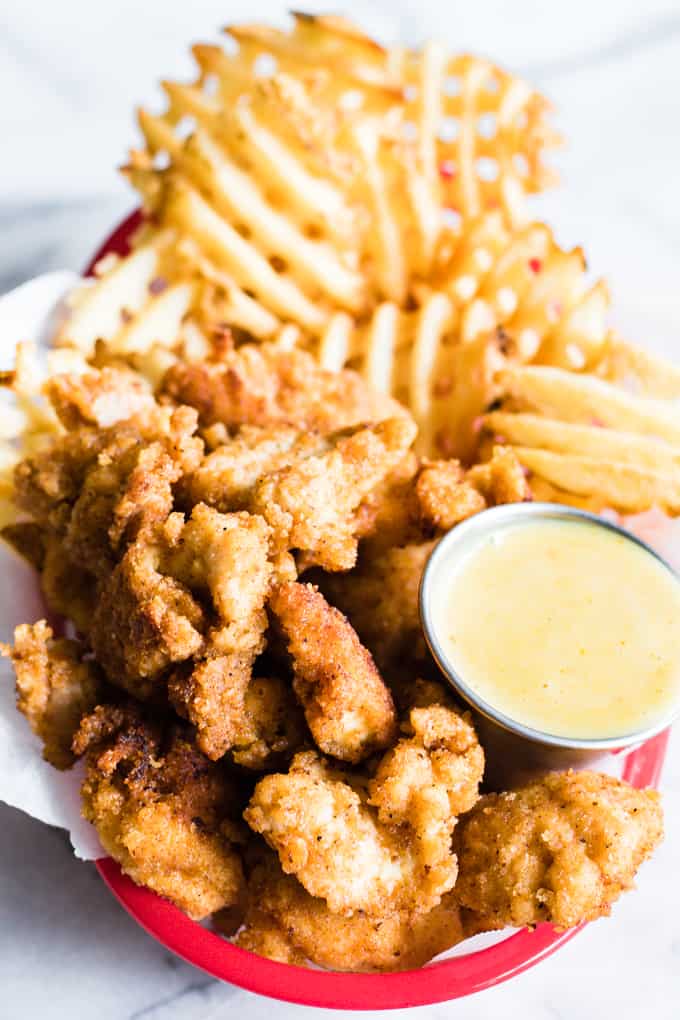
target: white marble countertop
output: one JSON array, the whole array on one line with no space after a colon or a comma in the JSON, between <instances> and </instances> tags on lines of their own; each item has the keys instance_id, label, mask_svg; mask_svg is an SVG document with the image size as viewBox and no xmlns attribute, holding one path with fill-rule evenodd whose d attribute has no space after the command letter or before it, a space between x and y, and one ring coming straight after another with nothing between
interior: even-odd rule
<instances>
[{"instance_id":1,"label":"white marble countertop","mask_svg":"<svg viewBox=\"0 0 680 1020\"><path fill-rule=\"evenodd\" d=\"M614 320L633 339L680 358L680 200L676 191L680 158L680 2L655 0L572 0L567 4L493 0L446 4L441 0L338 1L314 7L362 12L362 21L386 37L421 38L435 32L456 47L484 53L531 78L553 98L569 147L556 159L564 179L563 189L540 199L536 214L549 217L564 244L583 244L594 272L607 275L614 293ZM81 267L99 240L135 202L114 172L133 136L131 109L136 102L155 103L158 77L189 74L188 41L213 38L215 27L238 17L281 15L282 5L264 0L194 0L187 4L131 0L105 5L76 0L24 0L0 5L0 134L0 291L52 267ZM170 955L135 925L108 893L92 868L73 859L64 836L0 805L0 1016L5 1020L42 1016L55 1020L78 1020L94 1013L98 1020L214 1020L230 1015L249 1020L336 1015L274 1003L213 980ZM595 923L549 960L507 984L462 1001L409 1011L412 1018L471 1020L517 1014L536 1020L594 1020L598 1018L676 1020L680 1014L680 732L675 732L663 776L668 838L655 859L641 870L637 891L616 905L613 919Z\"/></svg>"}]
</instances>

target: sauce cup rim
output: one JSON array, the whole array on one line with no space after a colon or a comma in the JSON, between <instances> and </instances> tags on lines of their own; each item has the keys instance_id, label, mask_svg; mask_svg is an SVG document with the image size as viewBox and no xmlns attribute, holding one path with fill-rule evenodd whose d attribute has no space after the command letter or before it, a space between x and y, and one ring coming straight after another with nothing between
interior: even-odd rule
<instances>
[{"instance_id":1,"label":"sauce cup rim","mask_svg":"<svg viewBox=\"0 0 680 1020\"><path fill-rule=\"evenodd\" d=\"M669 710L654 724L643 729L605 738L573 738L545 732L526 725L500 711L480 697L476 691L468 685L452 664L438 639L431 612L431 597L432 579L441 561L450 550L451 546L460 543L463 547L466 540L476 533L480 535L508 527L522 518L544 520L579 520L618 534L644 550L666 568L679 585L680 574L654 549L634 534L594 513L556 503L544 502L525 502L504 504L481 511L451 529L438 541L427 560L419 586L419 609L421 625L428 647L444 677L456 693L485 718L508 732L535 744L559 748L588 751L623 749L637 745L665 730L680 714L680 691Z\"/></svg>"}]
</instances>

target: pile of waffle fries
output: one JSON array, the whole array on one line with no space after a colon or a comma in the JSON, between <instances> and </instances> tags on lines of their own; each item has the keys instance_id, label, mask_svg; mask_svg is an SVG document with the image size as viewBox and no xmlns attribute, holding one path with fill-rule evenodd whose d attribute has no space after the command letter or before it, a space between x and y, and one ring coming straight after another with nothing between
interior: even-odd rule
<instances>
[{"instance_id":1,"label":"pile of waffle fries","mask_svg":"<svg viewBox=\"0 0 680 1020\"><path fill-rule=\"evenodd\" d=\"M164 81L165 112L138 111L144 145L132 151L124 172L143 200L144 219L127 257L107 256L71 299L70 315L56 337L47 369L40 369L20 344L16 370L6 375L16 402L4 421L0 457L0 524L12 519L12 469L15 461L60 426L38 395L46 371L82 371L104 359L124 361L156 383L178 357L202 359L218 339L266 341L312 351L325 368L350 367L409 407L418 424L421 455L458 457L468 465L484 459L494 443L510 443L531 476L535 495L597 510L607 507L629 514L656 505L672 515L680 512L680 372L625 342L609 327L607 284L589 279L582 250L562 251L547 224L531 220L531 196L555 182L543 155L561 142L549 119L550 103L524 82L480 57L448 54L438 41L417 49L381 46L343 18L295 14L287 31L250 24L227 27L225 46L195 45L196 79L188 84Z\"/></svg>"}]
</instances>

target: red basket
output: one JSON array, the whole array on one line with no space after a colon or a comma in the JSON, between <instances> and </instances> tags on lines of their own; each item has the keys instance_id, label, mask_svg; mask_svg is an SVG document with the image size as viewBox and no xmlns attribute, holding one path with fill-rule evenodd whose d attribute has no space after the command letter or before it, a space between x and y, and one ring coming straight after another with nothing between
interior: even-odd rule
<instances>
[{"instance_id":1,"label":"red basket","mask_svg":"<svg viewBox=\"0 0 680 1020\"><path fill-rule=\"evenodd\" d=\"M269 997L305 1005L351 1010L401 1008L442 1002L465 996L503 982L540 962L577 934L583 926L559 933L551 925L541 925L533 931L519 931L488 947L435 962L417 970L383 974L350 974L307 969L274 962L236 947L218 935L187 918L179 909L150 891L133 883L113 860L106 858L95 862L100 875L129 914L160 943L190 963L217 978ZM630 753L625 759L622 777L637 787L657 786L670 733L665 731ZM141 213L136 210L108 238L89 264L86 273L91 274L95 263L107 253L127 254L131 236L143 220Z\"/></svg>"}]
</instances>

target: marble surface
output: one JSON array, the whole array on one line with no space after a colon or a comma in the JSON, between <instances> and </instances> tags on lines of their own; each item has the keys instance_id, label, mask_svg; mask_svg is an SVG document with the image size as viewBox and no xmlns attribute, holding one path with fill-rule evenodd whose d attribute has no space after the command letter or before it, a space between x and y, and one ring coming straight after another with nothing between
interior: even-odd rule
<instances>
[{"instance_id":1,"label":"marble surface","mask_svg":"<svg viewBox=\"0 0 680 1020\"><path fill-rule=\"evenodd\" d=\"M537 214L549 217L564 244L584 244L593 272L606 274L614 292L614 318L630 337L680 358L680 202L678 198L680 62L680 3L655 0L572 0L569 4L492 0L446 4L441 0L386 0L350 3L344 9L361 11L364 22L386 38L418 39L437 31L455 46L488 54L538 83L556 103L558 123L570 143L557 159L564 187L538 201ZM49 268L82 266L95 245L135 202L114 172L134 136L131 111L135 102L156 103L158 77L191 73L185 45L191 40L214 38L216 27L236 17L282 16L282 5L264 1L194 0L190 4L129 0L106 5L67 0L48 5L42 0L0 3L0 132L0 292ZM37 1016L63 1020L97 1015L98 1020L214 1020L231 1014L249 1020L335 1015L271 1002L214 981L168 954L133 923L111 897L91 867L74 861L63 835L0 805L0 1015L6 1020ZM473 1020L515 1014L541 1020L676 1018L680 1015L680 885L676 876L680 841L680 731L673 736L663 780L667 818L667 842L640 874L637 892L616 905L614 918L591 926L549 960L511 982L467 1000L409 1011L412 1018Z\"/></svg>"}]
</instances>

